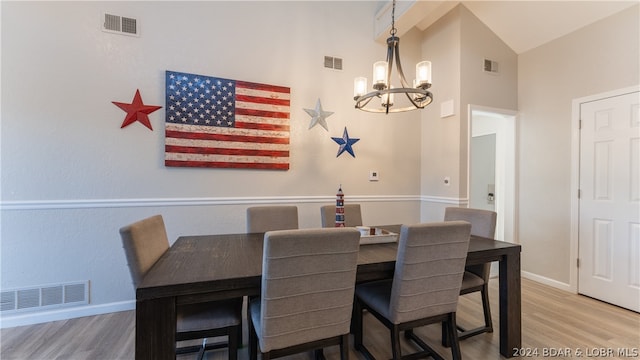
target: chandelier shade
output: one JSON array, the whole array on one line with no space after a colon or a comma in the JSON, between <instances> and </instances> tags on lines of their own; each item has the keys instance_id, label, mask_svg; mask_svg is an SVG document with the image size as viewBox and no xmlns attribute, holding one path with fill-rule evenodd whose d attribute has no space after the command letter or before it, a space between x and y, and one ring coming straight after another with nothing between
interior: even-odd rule
<instances>
[{"instance_id":1,"label":"chandelier shade","mask_svg":"<svg viewBox=\"0 0 640 360\"><path fill-rule=\"evenodd\" d=\"M395 0L393 1L391 36L387 40L387 52L386 61L378 61L373 64L372 91L368 92L368 83L366 77L357 77L354 81L354 92L355 108L368 112L381 113L389 113L402 112L424 108L432 102L433 96L428 90L431 86L431 61L421 61L416 66L416 76L411 85L406 81L401 64L399 50L399 39L396 35L395 20ZM391 82L391 77L394 61L401 87L392 87ZM405 95L408 101L401 105L394 107L395 98L393 94ZM370 103L374 98L379 99L380 108L373 105L377 102Z\"/></svg>"}]
</instances>

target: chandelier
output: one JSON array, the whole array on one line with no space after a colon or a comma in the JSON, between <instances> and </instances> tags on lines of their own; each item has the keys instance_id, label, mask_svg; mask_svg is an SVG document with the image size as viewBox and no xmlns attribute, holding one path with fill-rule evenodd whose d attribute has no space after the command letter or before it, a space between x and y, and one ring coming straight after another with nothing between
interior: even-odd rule
<instances>
[{"instance_id":1,"label":"chandelier","mask_svg":"<svg viewBox=\"0 0 640 360\"><path fill-rule=\"evenodd\" d=\"M396 35L397 31L395 27L395 9L396 1L393 0L392 17L390 36L387 40L387 54L386 61L378 61L373 64L373 81L372 85L373 91L367 93L367 77L357 77L354 81L354 92L355 108L365 111L379 113L402 112L424 108L432 102L432 93L426 90L431 87L431 61L421 61L416 66L416 77L410 87L405 78L400 60L399 49L399 39ZM394 88L390 82L394 59L401 86L400 88ZM409 102L394 108L394 94L405 94ZM380 99L380 107L366 106L375 98Z\"/></svg>"}]
</instances>

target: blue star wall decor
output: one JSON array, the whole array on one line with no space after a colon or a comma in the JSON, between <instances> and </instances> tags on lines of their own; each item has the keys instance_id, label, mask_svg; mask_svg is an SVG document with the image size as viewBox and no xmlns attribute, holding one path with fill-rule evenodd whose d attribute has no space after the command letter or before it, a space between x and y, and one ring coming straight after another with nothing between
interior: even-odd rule
<instances>
[{"instance_id":1,"label":"blue star wall decor","mask_svg":"<svg viewBox=\"0 0 640 360\"><path fill-rule=\"evenodd\" d=\"M352 146L354 144L360 140L359 138L349 138L348 132L345 126L342 138L332 137L335 142L340 145L338 152L336 157L339 157L345 150L355 158L355 155Z\"/></svg>"},{"instance_id":2,"label":"blue star wall decor","mask_svg":"<svg viewBox=\"0 0 640 360\"><path fill-rule=\"evenodd\" d=\"M315 125L320 124L328 132L328 126L326 120L326 118L333 114L333 112L325 111L322 108L321 102L319 98L318 98L315 109L304 109L312 118L309 127L309 129L313 128Z\"/></svg>"}]
</instances>

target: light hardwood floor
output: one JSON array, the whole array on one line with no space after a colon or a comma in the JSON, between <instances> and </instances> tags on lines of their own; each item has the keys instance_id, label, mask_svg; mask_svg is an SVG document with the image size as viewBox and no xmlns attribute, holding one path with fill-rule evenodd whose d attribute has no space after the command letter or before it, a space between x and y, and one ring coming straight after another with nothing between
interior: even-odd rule
<instances>
[{"instance_id":1,"label":"light hardwood floor","mask_svg":"<svg viewBox=\"0 0 640 360\"><path fill-rule=\"evenodd\" d=\"M640 359L640 314L586 297L565 292L523 278L522 289L522 344L527 358L540 358L570 359L578 358L576 352L580 351L583 358ZM63 359L67 360L102 359L106 360L134 359L134 347L135 316L133 311L123 312L54 322L43 324L5 329L0 332L0 360L16 359L43 360ZM495 332L491 334L483 334L461 342L463 358L472 360L500 359L497 279L491 279L491 301ZM378 359L390 359L388 331L370 316L365 318L365 344ZM482 318L479 295L471 294L461 298L458 310L458 323L477 325ZM449 350L440 346L440 325L431 325L415 331L447 359L451 358ZM205 358L211 360L227 360L226 350L208 352ZM338 348L325 349L327 359L339 359ZM414 345L404 342L403 355L415 351ZM239 360L248 360L247 346L240 349ZM312 359L308 353L290 357L296 360ZM364 359L351 348L350 359ZM177 359L192 359L192 355L184 355ZM619 349L626 351L627 357L618 353ZM560 349L565 352L558 355Z\"/></svg>"}]
</instances>

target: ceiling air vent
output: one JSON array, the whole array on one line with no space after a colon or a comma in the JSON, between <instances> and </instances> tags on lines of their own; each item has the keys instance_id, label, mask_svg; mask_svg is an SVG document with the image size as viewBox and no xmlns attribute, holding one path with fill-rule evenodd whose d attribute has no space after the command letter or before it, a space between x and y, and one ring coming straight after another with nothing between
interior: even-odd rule
<instances>
[{"instance_id":1,"label":"ceiling air vent","mask_svg":"<svg viewBox=\"0 0 640 360\"><path fill-rule=\"evenodd\" d=\"M102 30L106 32L134 36L139 36L137 24L137 20L134 18L124 17L122 16L104 13L103 23Z\"/></svg>"},{"instance_id":2,"label":"ceiling air vent","mask_svg":"<svg viewBox=\"0 0 640 360\"><path fill-rule=\"evenodd\" d=\"M484 59L483 66L483 71L489 73L494 74L498 74L498 62L487 59Z\"/></svg>"}]
</instances>

